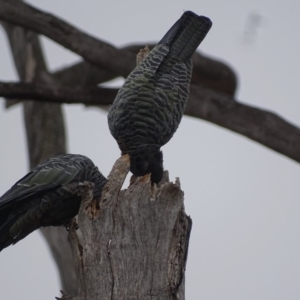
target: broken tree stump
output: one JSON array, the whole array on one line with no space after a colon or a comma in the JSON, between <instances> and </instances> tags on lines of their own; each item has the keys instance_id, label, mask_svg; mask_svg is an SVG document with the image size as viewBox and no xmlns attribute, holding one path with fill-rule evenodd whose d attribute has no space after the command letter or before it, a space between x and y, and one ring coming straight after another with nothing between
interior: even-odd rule
<instances>
[{"instance_id":1,"label":"broken tree stump","mask_svg":"<svg viewBox=\"0 0 300 300\"><path fill-rule=\"evenodd\" d=\"M133 299L154 300L185 299L184 290L184 280L190 232L192 223L190 218L185 214L183 197L178 178L174 184L166 180L158 186L152 184L149 175L136 178L126 190L121 189L129 169L129 156L122 156L115 164L109 176L108 181L103 191L100 203L96 203L92 198L92 186L84 182L82 186L84 196L78 216L78 224L82 235L78 237L76 231L76 226L70 226L69 240L72 248L73 259L77 269L79 282L77 297L63 296L69 299L84 300Z\"/></svg>"}]
</instances>

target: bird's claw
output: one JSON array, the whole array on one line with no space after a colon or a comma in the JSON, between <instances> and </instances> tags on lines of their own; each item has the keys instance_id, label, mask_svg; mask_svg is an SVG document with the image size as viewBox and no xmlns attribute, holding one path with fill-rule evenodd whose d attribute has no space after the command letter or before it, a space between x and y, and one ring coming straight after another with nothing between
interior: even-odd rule
<instances>
[{"instance_id":1,"label":"bird's claw","mask_svg":"<svg viewBox=\"0 0 300 300\"><path fill-rule=\"evenodd\" d=\"M60 291L62 295L61 297L55 297L56 300L65 300L73 298L68 294L69 293L62 291L64 290L60 290Z\"/></svg>"},{"instance_id":2,"label":"bird's claw","mask_svg":"<svg viewBox=\"0 0 300 300\"><path fill-rule=\"evenodd\" d=\"M71 230L69 229L73 229L77 230L79 229L79 225L77 223L75 218L72 218L70 221L65 224L65 227L68 232Z\"/></svg>"}]
</instances>

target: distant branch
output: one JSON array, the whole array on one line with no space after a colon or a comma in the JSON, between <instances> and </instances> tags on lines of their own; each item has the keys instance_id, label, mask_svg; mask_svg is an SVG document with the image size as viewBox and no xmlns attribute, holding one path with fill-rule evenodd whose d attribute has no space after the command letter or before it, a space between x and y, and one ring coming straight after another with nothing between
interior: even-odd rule
<instances>
[{"instance_id":1,"label":"distant branch","mask_svg":"<svg viewBox=\"0 0 300 300\"><path fill-rule=\"evenodd\" d=\"M105 42L95 38L83 32L59 18L55 16L37 9L23 2L14 0L0 0L0 19L31 30L44 35L81 56L86 60L102 68L99 70L85 62L79 63L75 65L58 72L55 76L59 79L63 80L69 77L74 84L75 75L79 79L75 79L89 83L99 80L95 83L103 82L119 76L126 77L134 68L136 64L136 55L141 47L142 48L146 45L132 45L119 49ZM203 84L212 89L233 95L236 89L237 81L236 76L232 69L225 64L219 61L197 53L193 56L194 68L192 81ZM154 47L153 43L150 47Z\"/></svg>"},{"instance_id":2,"label":"distant branch","mask_svg":"<svg viewBox=\"0 0 300 300\"><path fill-rule=\"evenodd\" d=\"M61 19L51 14L43 12L23 2L14 0L0 0L0 19L6 21L15 25L22 26L33 31L44 35L63 46L78 54L87 60L97 65L106 69L111 70L120 75L126 77L132 70L135 66L135 55L127 51L122 51L103 41L101 41L89 35L70 25Z\"/></svg>"},{"instance_id":3,"label":"distant branch","mask_svg":"<svg viewBox=\"0 0 300 300\"><path fill-rule=\"evenodd\" d=\"M206 120L245 136L300 163L300 129L273 113L262 109L257 108L238 102L233 98L225 94L217 93L200 85L192 84L191 87L190 98L184 114ZM46 101L62 103L82 103L88 105L92 105L111 104L116 96L118 89L114 89L91 87L68 87L40 85L21 83L0 83L0 96L10 97L23 99L28 98L40 101Z\"/></svg>"},{"instance_id":4,"label":"distant branch","mask_svg":"<svg viewBox=\"0 0 300 300\"><path fill-rule=\"evenodd\" d=\"M102 88L94 87L68 87L53 85L47 85L31 83L6 83L0 82L0 96L8 98L16 98L24 100L33 100L45 102L62 103L72 104L79 103L99 105L100 104L105 104L103 105L111 104L117 93L117 89Z\"/></svg>"},{"instance_id":5,"label":"distant branch","mask_svg":"<svg viewBox=\"0 0 300 300\"><path fill-rule=\"evenodd\" d=\"M274 113L266 110L254 107L238 102L233 98L225 94L217 93L211 90L192 83L191 88L189 101L184 114L203 119L233 131L249 138L300 163L300 128L290 123Z\"/></svg>"}]
</instances>

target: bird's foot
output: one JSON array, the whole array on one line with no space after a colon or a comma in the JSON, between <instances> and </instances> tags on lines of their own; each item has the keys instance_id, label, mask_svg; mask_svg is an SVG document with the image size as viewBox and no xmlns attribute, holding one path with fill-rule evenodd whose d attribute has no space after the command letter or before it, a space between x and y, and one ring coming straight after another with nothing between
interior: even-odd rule
<instances>
[{"instance_id":1,"label":"bird's foot","mask_svg":"<svg viewBox=\"0 0 300 300\"><path fill-rule=\"evenodd\" d=\"M79 228L79 226L76 221L76 218L73 218L64 225L67 231L69 232L71 228L72 229L78 230Z\"/></svg>"},{"instance_id":2,"label":"bird's foot","mask_svg":"<svg viewBox=\"0 0 300 300\"><path fill-rule=\"evenodd\" d=\"M59 300L63 300L72 299L72 298L68 293L63 291L64 290L60 290L60 291L62 295L61 297L55 297L55 299Z\"/></svg>"}]
</instances>

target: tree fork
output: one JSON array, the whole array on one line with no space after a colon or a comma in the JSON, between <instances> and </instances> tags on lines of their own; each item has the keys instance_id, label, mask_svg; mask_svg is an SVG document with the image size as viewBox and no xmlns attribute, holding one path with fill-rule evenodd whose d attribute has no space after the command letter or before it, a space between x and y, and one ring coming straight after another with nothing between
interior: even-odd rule
<instances>
[{"instance_id":1,"label":"tree fork","mask_svg":"<svg viewBox=\"0 0 300 300\"><path fill-rule=\"evenodd\" d=\"M152 185L149 174L135 179L126 190L120 190L129 170L129 156L122 156L115 164L108 178L108 182L104 188L99 204L92 201L88 183L82 183L86 190L78 216L78 223L82 235L79 239L76 233L75 226L70 226L69 240L71 245L74 262L78 271L79 286L78 291L78 296L73 298L65 294L61 299L91 300L96 299L177 299L184 300L184 280L190 232L192 223L190 218L185 214L183 197L178 178L174 184L166 180L158 186Z\"/></svg>"}]
</instances>

